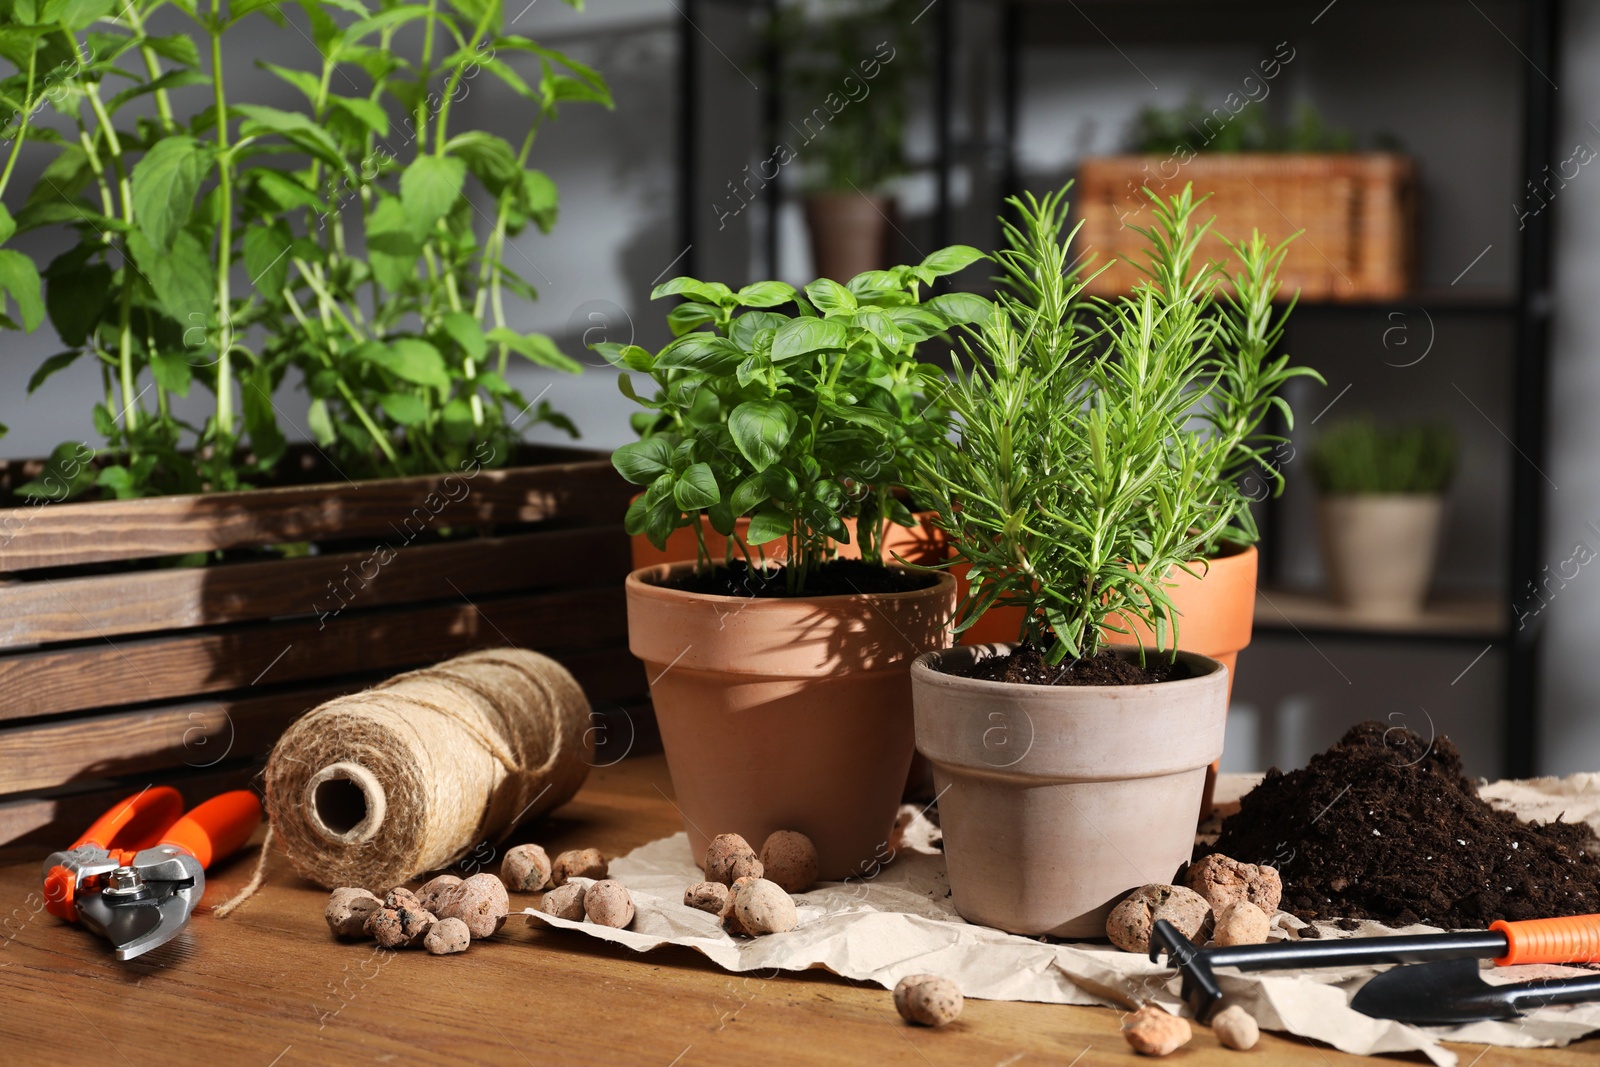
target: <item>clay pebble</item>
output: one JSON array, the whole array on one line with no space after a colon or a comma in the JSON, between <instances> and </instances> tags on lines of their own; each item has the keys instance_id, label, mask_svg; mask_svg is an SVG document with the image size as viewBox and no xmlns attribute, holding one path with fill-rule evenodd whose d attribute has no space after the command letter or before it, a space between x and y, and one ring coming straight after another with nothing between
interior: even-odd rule
<instances>
[{"instance_id":1,"label":"clay pebble","mask_svg":"<svg viewBox=\"0 0 1600 1067\"><path fill-rule=\"evenodd\" d=\"M414 947L422 943L427 934L438 920L435 915L419 908L394 908L385 906L375 909L368 915L364 930L383 947L393 949Z\"/></svg>"},{"instance_id":2,"label":"clay pebble","mask_svg":"<svg viewBox=\"0 0 1600 1067\"><path fill-rule=\"evenodd\" d=\"M1138 1053L1150 1056L1165 1056L1187 1043L1192 1037L1192 1028L1187 1020L1172 1015L1155 1005L1148 1005L1131 1014L1124 1022L1124 1036L1130 1046Z\"/></svg>"},{"instance_id":3,"label":"clay pebble","mask_svg":"<svg viewBox=\"0 0 1600 1067\"><path fill-rule=\"evenodd\" d=\"M747 881L741 880L733 892L733 910L744 929L753 935L787 932L798 925L797 909L790 895L774 882L763 878L752 878Z\"/></svg>"},{"instance_id":4,"label":"clay pebble","mask_svg":"<svg viewBox=\"0 0 1600 1067\"><path fill-rule=\"evenodd\" d=\"M1212 1018L1211 1026L1219 1041L1228 1048L1238 1050L1248 1050L1256 1044L1259 1038L1259 1027L1257 1021L1239 1005L1226 1007Z\"/></svg>"},{"instance_id":5,"label":"clay pebble","mask_svg":"<svg viewBox=\"0 0 1600 1067\"><path fill-rule=\"evenodd\" d=\"M818 872L818 855L814 844L808 836L795 831L777 831L768 836L762 847L759 857L759 864L763 869L758 875L776 883L789 893L805 892L815 884Z\"/></svg>"},{"instance_id":6,"label":"clay pebble","mask_svg":"<svg viewBox=\"0 0 1600 1067\"><path fill-rule=\"evenodd\" d=\"M405 887L399 886L391 889L384 899L383 903L385 907L400 910L428 910L421 903L416 893Z\"/></svg>"},{"instance_id":7,"label":"clay pebble","mask_svg":"<svg viewBox=\"0 0 1600 1067\"><path fill-rule=\"evenodd\" d=\"M737 834L721 834L712 840L708 848L702 865L706 880L731 886L738 879L744 877L760 878L765 874L755 852L744 838Z\"/></svg>"},{"instance_id":8,"label":"clay pebble","mask_svg":"<svg viewBox=\"0 0 1600 1067\"><path fill-rule=\"evenodd\" d=\"M1282 883L1278 871L1272 866L1243 863L1221 854L1211 854L1192 864L1185 875L1185 885L1203 897L1212 909L1218 913L1228 904L1245 901L1255 905L1271 917L1279 907L1282 893Z\"/></svg>"},{"instance_id":9,"label":"clay pebble","mask_svg":"<svg viewBox=\"0 0 1600 1067\"><path fill-rule=\"evenodd\" d=\"M728 901L722 914L724 928L726 932L734 936L751 937L757 936L755 932L746 928L741 920L735 907L736 894L740 888L756 880L749 876L737 879L729 891Z\"/></svg>"},{"instance_id":10,"label":"clay pebble","mask_svg":"<svg viewBox=\"0 0 1600 1067\"><path fill-rule=\"evenodd\" d=\"M502 862L501 879L509 890L519 892L535 892L543 890L551 886L552 864L544 849L536 844L522 844L509 849Z\"/></svg>"},{"instance_id":11,"label":"clay pebble","mask_svg":"<svg viewBox=\"0 0 1600 1067\"><path fill-rule=\"evenodd\" d=\"M606 879L590 884L584 894L584 909L587 919L596 924L621 929L630 925L635 915L635 908L630 894L620 881Z\"/></svg>"},{"instance_id":12,"label":"clay pebble","mask_svg":"<svg viewBox=\"0 0 1600 1067\"><path fill-rule=\"evenodd\" d=\"M359 938L367 936L365 924L369 915L374 911L383 907L383 902L368 890L354 887L341 887L333 890L325 909L325 919L333 935L348 938Z\"/></svg>"},{"instance_id":13,"label":"clay pebble","mask_svg":"<svg viewBox=\"0 0 1600 1067\"><path fill-rule=\"evenodd\" d=\"M458 875L442 874L423 884L416 892L417 901L424 909L437 913L443 902L444 894L451 888L460 884L462 880Z\"/></svg>"},{"instance_id":14,"label":"clay pebble","mask_svg":"<svg viewBox=\"0 0 1600 1067\"><path fill-rule=\"evenodd\" d=\"M1198 938L1211 914L1210 906L1199 894L1187 888L1160 884L1150 884L1140 888L1114 907L1107 919L1106 931L1109 939L1122 950L1144 954L1148 951L1150 934L1156 920L1165 919L1190 940Z\"/></svg>"},{"instance_id":15,"label":"clay pebble","mask_svg":"<svg viewBox=\"0 0 1600 1067\"><path fill-rule=\"evenodd\" d=\"M932 1027L942 1026L954 1020L960 1015L964 1005L964 998L957 984L949 978L928 974L903 977L897 984L893 993L895 1006L900 1015L909 1022Z\"/></svg>"},{"instance_id":16,"label":"clay pebble","mask_svg":"<svg viewBox=\"0 0 1600 1067\"><path fill-rule=\"evenodd\" d=\"M474 939L481 939L492 935L503 925L510 908L509 896L503 883L494 875L486 872L473 875L445 891L438 918L457 918L465 923Z\"/></svg>"},{"instance_id":17,"label":"clay pebble","mask_svg":"<svg viewBox=\"0 0 1600 1067\"><path fill-rule=\"evenodd\" d=\"M608 862L599 850L590 848L579 850L571 850L558 854L552 865L550 881L553 886L559 887L568 883L572 878L581 877L597 880L606 878L608 871Z\"/></svg>"},{"instance_id":18,"label":"clay pebble","mask_svg":"<svg viewBox=\"0 0 1600 1067\"><path fill-rule=\"evenodd\" d=\"M471 941L470 932L466 924L459 919L447 918L435 923L424 939L424 946L430 954L441 955L460 953L467 949Z\"/></svg>"},{"instance_id":19,"label":"clay pebble","mask_svg":"<svg viewBox=\"0 0 1600 1067\"><path fill-rule=\"evenodd\" d=\"M1262 944L1267 941L1271 926L1270 918L1263 909L1248 901L1240 901L1224 906L1216 915L1213 942L1220 946Z\"/></svg>"},{"instance_id":20,"label":"clay pebble","mask_svg":"<svg viewBox=\"0 0 1600 1067\"><path fill-rule=\"evenodd\" d=\"M548 914L571 921L583 921L585 917L585 908L584 903L585 887L577 883L558 887L546 893L541 903L541 909Z\"/></svg>"},{"instance_id":21,"label":"clay pebble","mask_svg":"<svg viewBox=\"0 0 1600 1067\"><path fill-rule=\"evenodd\" d=\"M686 906L718 916L724 915L730 904L731 898L729 887L717 882L702 881L689 886L685 891L683 902Z\"/></svg>"}]
</instances>

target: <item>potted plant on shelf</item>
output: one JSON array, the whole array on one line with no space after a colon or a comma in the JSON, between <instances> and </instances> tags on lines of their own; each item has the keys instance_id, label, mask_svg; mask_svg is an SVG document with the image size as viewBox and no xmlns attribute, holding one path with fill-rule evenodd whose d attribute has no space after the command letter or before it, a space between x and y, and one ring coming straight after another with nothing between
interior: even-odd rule
<instances>
[{"instance_id":1,"label":"potted plant on shelf","mask_svg":"<svg viewBox=\"0 0 1600 1067\"><path fill-rule=\"evenodd\" d=\"M41 269L14 247L0 248L0 282L25 329L49 320L64 346L32 375L30 393L79 360L97 365L103 390L93 408L100 443L66 443L49 460L9 463L0 474L0 572L8 577L50 567L53 580L0 582L0 665L34 681L1 718L41 718L96 709L98 737L124 737L137 724L149 745L75 745L62 722L2 728L0 747L55 754L26 768L5 765L7 791L49 789L162 768L217 765L194 755L193 737L214 734L232 769L265 750L288 719L336 691L486 640L537 640L555 618L571 616L586 580L609 591L626 568L626 543L615 523L628 494L605 458L572 449L524 449L520 434L536 421L571 424L510 384L508 359L576 370L546 337L513 328L509 304L533 294L507 262L508 241L525 228L554 222L557 189L530 161L535 132L566 102L611 103L603 78L587 66L509 30L500 0L465 7L401 0L370 9L360 0L301 0L308 63L261 66L305 99L293 108L238 97L226 58L283 14L274 3L178 4L160 35L148 27L160 0L26 6L9 13L4 86L6 163L0 175L0 245L19 234L58 253ZM602 596L561 642L583 644L590 677L626 678L620 605ZM516 143L451 122L460 99L493 81L525 101ZM273 402L286 379L312 398L303 428ZM460 597L503 596L501 638ZM579 561L554 582L541 557L554 551ZM188 416L179 401L203 389L211 403ZM26 198L9 185L31 171L39 176ZM100 639L117 642L118 660L97 661ZM290 444L284 428L312 436L309 445ZM15 825L0 813L0 841ZM274 695L248 692L262 678Z\"/></svg>"},{"instance_id":2,"label":"potted plant on shelf","mask_svg":"<svg viewBox=\"0 0 1600 1067\"><path fill-rule=\"evenodd\" d=\"M689 297L672 315L707 326L684 334L654 354L636 346L595 346L622 369L621 389L647 409L646 437L615 452L616 469L645 492L628 509L627 528L661 545L676 528L712 529L724 539L720 560L701 536L698 561L640 568L626 582L630 647L646 666L661 737L692 849L700 857L714 834L734 831L755 843L779 828L804 832L818 847L821 878L839 879L865 872L884 850L913 754L908 668L916 654L947 645L956 592L951 577L885 564L878 546L890 521L909 519L895 493L913 456L943 446L945 421L923 393L944 382L942 371L914 360L913 342L988 315L988 301L964 293L918 300L923 288L981 258L974 249L955 247L934 253L920 264L860 275L847 286L823 278L799 292L780 282L761 282L739 289L680 277L654 293ZM627 371L649 373L658 387L652 398L638 396ZM860 559L838 559L839 542L859 541ZM765 565L764 547L782 544L781 564Z\"/></svg>"},{"instance_id":3,"label":"potted plant on shelf","mask_svg":"<svg viewBox=\"0 0 1600 1067\"><path fill-rule=\"evenodd\" d=\"M1431 577L1442 517L1444 497L1455 471L1456 441L1448 425L1426 423L1382 428L1369 417L1342 423L1326 431L1315 444L1311 457L1313 477L1319 490L1318 513L1323 555L1332 597L1363 617L1381 619L1412 619L1421 612Z\"/></svg>"},{"instance_id":4,"label":"potted plant on shelf","mask_svg":"<svg viewBox=\"0 0 1600 1067\"><path fill-rule=\"evenodd\" d=\"M915 24L921 6L912 0L830 0L821 7L799 2L780 5L769 30L778 53L795 139L780 146L775 158L780 164L799 158L806 175L805 215L811 239L814 273L839 282L895 261L889 247L895 207L887 185L908 170L904 147L911 80L922 70L922 42Z\"/></svg>"},{"instance_id":5,"label":"potted plant on shelf","mask_svg":"<svg viewBox=\"0 0 1600 1067\"><path fill-rule=\"evenodd\" d=\"M1107 307L1101 323L1077 300L1083 282L1069 270L1065 190L1042 199L1012 200L1020 219L1005 226L1007 247L998 254L1005 288L990 319L974 330L947 397L960 445L919 455L915 491L936 507L958 561L971 566L974 579L957 617L964 627L995 603L1021 609L1020 642L927 653L912 666L918 748L933 764L954 903L969 920L1028 935L1103 936L1105 914L1121 895L1142 883L1168 881L1187 858L1208 765L1221 754L1229 671L1215 659L1174 649L1183 632L1167 587L1170 575L1192 567L1239 515L1241 492L1218 474L1232 464L1238 441L1191 425L1196 406L1226 403L1210 354L1216 323L1206 315L1212 272L1193 269L1192 199L1156 200L1146 280ZM1113 647L1107 637L1135 637L1151 633L1154 647Z\"/></svg>"},{"instance_id":6,"label":"potted plant on shelf","mask_svg":"<svg viewBox=\"0 0 1600 1067\"><path fill-rule=\"evenodd\" d=\"M1414 285L1417 256L1417 175L1413 160L1393 150L1394 137L1375 137L1377 151L1356 151L1350 134L1327 127L1309 105L1301 105L1295 122L1277 127L1266 120L1262 104L1274 80L1296 57L1286 41L1247 80L1244 94L1234 92L1209 109L1198 99L1174 110L1146 109L1139 117L1128 154L1089 158L1078 167L1078 209L1084 222L1084 246L1109 258L1139 247L1141 236L1128 222L1144 219L1146 188L1167 195L1190 183L1209 197L1221 231L1239 235L1256 229L1277 243L1298 231L1306 235L1290 252L1282 269L1285 286L1309 299L1331 301L1389 299L1407 294ZM1113 261L1111 267L1089 282L1088 293L1107 296L1128 292L1139 276L1130 264ZM1226 258L1227 247L1215 238L1200 250L1206 258Z\"/></svg>"}]
</instances>

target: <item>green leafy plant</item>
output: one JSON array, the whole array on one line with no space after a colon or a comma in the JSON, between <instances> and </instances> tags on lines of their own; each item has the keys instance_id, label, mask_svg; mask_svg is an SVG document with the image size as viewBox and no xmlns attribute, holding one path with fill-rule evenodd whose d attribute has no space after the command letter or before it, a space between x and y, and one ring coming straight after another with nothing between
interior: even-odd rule
<instances>
[{"instance_id":1,"label":"green leafy plant","mask_svg":"<svg viewBox=\"0 0 1600 1067\"><path fill-rule=\"evenodd\" d=\"M1107 303L1080 300L1084 281L1069 252L1066 188L1047 197L1011 199L1018 219L1004 222L1005 246L997 255L1004 289L993 314L966 338L946 400L959 436L958 448L919 452L914 486L919 498L936 508L960 561L970 565L971 591L958 610L957 630L967 629L992 605L1023 608L1022 639L1051 663L1096 655L1109 633L1129 633L1124 621L1138 618L1155 632L1158 649L1176 644L1171 604L1163 584L1175 569L1190 570L1242 515L1247 504L1234 477L1257 455L1256 429L1287 369L1281 361L1265 362L1283 324L1271 307L1281 253L1258 238L1234 249L1245 263L1218 309L1221 267L1195 263L1195 250L1210 225L1194 225L1197 206L1189 189L1166 201L1156 196L1144 278L1129 295Z\"/></svg>"},{"instance_id":2,"label":"green leafy plant","mask_svg":"<svg viewBox=\"0 0 1600 1067\"><path fill-rule=\"evenodd\" d=\"M1192 153L1286 152L1309 153L1354 151L1356 141L1348 130L1327 127L1315 107L1303 102L1296 110L1293 122L1274 125L1262 105L1244 106L1236 111L1208 107L1199 96L1193 96L1183 105L1169 109L1146 107L1137 116L1130 138L1130 149L1139 153L1164 154L1185 151Z\"/></svg>"},{"instance_id":3,"label":"green leafy plant","mask_svg":"<svg viewBox=\"0 0 1600 1067\"><path fill-rule=\"evenodd\" d=\"M908 170L904 147L911 81L923 70L923 41L915 21L923 5L913 0L826 0L821 6L801 1L780 5L768 30L779 51L787 103L795 109L792 125L809 144L815 140L818 164L810 169L809 179L814 188L837 192L873 192ZM799 154L810 159L811 153L802 147Z\"/></svg>"},{"instance_id":4,"label":"green leafy plant","mask_svg":"<svg viewBox=\"0 0 1600 1067\"><path fill-rule=\"evenodd\" d=\"M547 229L557 212L554 183L527 164L538 128L565 101L611 102L604 82L594 70L508 30L501 0L388 0L374 13L359 0L298 0L318 55L309 69L261 65L306 98L297 111L234 100L226 93L223 39L252 33L252 15L285 22L275 0L172 0L197 32L151 36L146 22L167 0L49 0L12 6L0 53L19 71L3 83L12 141L5 179L26 141L56 152L14 222L17 229L65 229L75 242L44 270L44 308L68 349L44 362L28 389L86 355L100 363L105 391L94 420L107 445L97 469L84 465L78 491L93 483L118 496L240 487L272 469L287 448L271 395L292 370L312 396L308 430L344 473L374 475L450 468L484 442L507 447L518 439L518 413L573 429L545 404L535 409L505 379L509 356L576 371L548 338L509 327L504 295L536 296L505 260L508 239L531 223ZM518 145L480 130L451 131L450 111L485 71L525 100L528 122ZM199 427L180 422L170 404L198 383L214 395L213 409ZM68 136L31 119L42 105L63 115ZM399 34L412 25L421 42L411 55L399 49ZM128 103L152 98L155 115L132 115ZM16 296L29 329L43 316Z\"/></svg>"},{"instance_id":5,"label":"green leafy plant","mask_svg":"<svg viewBox=\"0 0 1600 1067\"><path fill-rule=\"evenodd\" d=\"M736 550L755 565L750 549L782 540L788 593L805 593L807 577L850 538L844 521L855 517L863 560L878 561L887 522L911 525L910 515L893 491L904 484L915 455L941 447L946 423L937 400L945 379L939 368L916 360L916 345L955 326L985 319L991 304L981 297L957 293L921 299L922 289L984 257L975 249L957 245L934 253L917 265L865 272L844 285L824 278L797 292L784 282L758 282L735 291L722 284L678 277L654 289L653 297L686 297L667 317L677 338L655 354L637 346L595 345L622 373L621 390L647 410L634 418L643 438L614 452L614 465L630 482L647 488L626 514L629 534L643 533L661 547L674 529L691 525L700 539L701 568L712 566L700 518L729 539L727 563ZM658 387L652 398L639 397L627 371L649 373ZM735 537L737 519L750 518L747 536ZM776 310L792 303L797 314Z\"/></svg>"},{"instance_id":6,"label":"green leafy plant","mask_svg":"<svg viewBox=\"0 0 1600 1067\"><path fill-rule=\"evenodd\" d=\"M1323 433L1311 451L1312 476L1321 492L1333 494L1438 494L1447 490L1456 468L1457 450L1455 432L1445 423L1423 423L1385 427L1368 417L1341 422Z\"/></svg>"}]
</instances>

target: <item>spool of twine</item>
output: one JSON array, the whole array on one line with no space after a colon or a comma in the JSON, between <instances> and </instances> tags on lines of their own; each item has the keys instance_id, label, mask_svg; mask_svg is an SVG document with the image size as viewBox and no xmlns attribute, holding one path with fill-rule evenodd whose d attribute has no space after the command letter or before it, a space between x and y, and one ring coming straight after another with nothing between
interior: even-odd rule
<instances>
[{"instance_id":1,"label":"spool of twine","mask_svg":"<svg viewBox=\"0 0 1600 1067\"><path fill-rule=\"evenodd\" d=\"M565 668L539 653L509 648L476 652L394 678L371 689L324 703L294 723L275 745L264 773L267 809L272 831L295 871L324 887L357 886L381 893L424 872L445 867L482 844L497 842L515 825L570 800L584 781L593 756L589 703Z\"/></svg>"}]
</instances>

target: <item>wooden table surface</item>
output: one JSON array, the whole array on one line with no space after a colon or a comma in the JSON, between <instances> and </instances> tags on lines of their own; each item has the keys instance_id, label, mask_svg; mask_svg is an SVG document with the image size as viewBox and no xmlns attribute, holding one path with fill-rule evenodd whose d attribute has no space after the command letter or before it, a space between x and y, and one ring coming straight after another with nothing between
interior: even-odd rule
<instances>
[{"instance_id":1,"label":"wooden table surface","mask_svg":"<svg viewBox=\"0 0 1600 1067\"><path fill-rule=\"evenodd\" d=\"M349 1063L634 1064L656 1067L745 1064L975 1065L1090 1064L1135 1058L1120 1034L1116 1010L968 1000L960 1021L938 1031L908 1026L896 1014L888 991L816 971L770 979L725 973L688 949L641 954L569 933L531 928L515 917L500 933L457 956L433 957L419 950L384 954L369 943L336 943L321 917L326 894L275 862L265 888L226 920L212 918L209 906L232 895L247 879L256 859L254 848L213 872L202 906L179 939L136 960L119 964L99 938L39 911L39 857L12 857L0 870L0 1049L5 1066L83 1062L145 1066L177 1062L219 1067ZM680 829L665 763L654 755L595 770L579 796L530 835L551 850L592 846L614 856ZM1208 1029L1197 1027L1194 1041L1168 1060L1193 1065L1263 1063L1338 1067L1361 1060L1315 1044L1266 1034L1251 1054L1222 1050ZM1555 1051L1454 1046L1464 1067L1510 1064L1594 1064L1600 1057L1600 1041L1592 1040ZM514 908L536 899L514 895Z\"/></svg>"}]
</instances>

